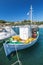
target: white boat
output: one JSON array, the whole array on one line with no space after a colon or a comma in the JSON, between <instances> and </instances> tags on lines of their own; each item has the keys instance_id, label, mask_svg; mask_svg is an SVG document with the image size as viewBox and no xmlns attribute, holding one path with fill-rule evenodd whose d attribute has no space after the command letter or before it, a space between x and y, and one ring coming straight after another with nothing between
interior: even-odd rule
<instances>
[{"instance_id":1,"label":"white boat","mask_svg":"<svg viewBox=\"0 0 43 65\"><path fill-rule=\"evenodd\" d=\"M14 40L11 40L9 43L7 40L3 45L4 46L4 49L6 54L6 56L9 55L12 51L16 51L16 49L18 50L25 49L25 48L28 48L35 44L39 37L39 31L36 32L37 34L36 38L30 42L26 44L24 42L18 42ZM32 25L31 25L31 27L29 26L29 31L28 32L26 32L28 30L28 27L26 27L26 29L25 29L25 26L23 26L25 30L24 30L25 32L22 35L21 30L20 30L20 36L22 39L25 39L28 38L28 36L31 37L31 31L30 30L32 30ZM31 16L31 24L32 24L32 16ZM27 33L27 34L29 34L29 35L23 35ZM32 11L32 7L31 7L31 11ZM31 12L31 15L32 15L32 12ZM15 49L16 46L16 49ZM23 32L23 30L22 31ZM22 26L21 26L22 27ZM21 29L21 28L20 29ZM31 29L30 29L31 28ZM25 33L26 32L26 33ZM29 32L29 33L28 32Z\"/></svg>"},{"instance_id":2,"label":"white boat","mask_svg":"<svg viewBox=\"0 0 43 65\"><path fill-rule=\"evenodd\" d=\"M15 41L12 41L10 44L8 41L3 44L6 55L6 56L10 54L11 52L16 51L16 49L18 50L19 50L31 47L32 46L36 43L39 37L39 31L38 34L36 38L31 42L27 44L22 43L16 44ZM15 50L15 45L16 47L16 48ZM14 43L14 44L13 45L13 43Z\"/></svg>"},{"instance_id":3,"label":"white boat","mask_svg":"<svg viewBox=\"0 0 43 65\"><path fill-rule=\"evenodd\" d=\"M13 31L13 29L11 27L7 26L0 29L0 41L1 41L10 37L14 35L16 35L15 31ZM13 33L12 34L12 32L13 32Z\"/></svg>"}]
</instances>

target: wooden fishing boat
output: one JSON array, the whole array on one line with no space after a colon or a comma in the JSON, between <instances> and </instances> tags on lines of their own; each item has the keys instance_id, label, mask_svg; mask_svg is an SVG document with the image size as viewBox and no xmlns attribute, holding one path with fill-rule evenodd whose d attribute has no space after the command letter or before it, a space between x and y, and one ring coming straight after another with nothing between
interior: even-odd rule
<instances>
[{"instance_id":1,"label":"wooden fishing boat","mask_svg":"<svg viewBox=\"0 0 43 65\"><path fill-rule=\"evenodd\" d=\"M35 44L39 37L39 31L35 28L33 31L32 28L33 30L32 25L32 7L29 9L31 9L30 13L31 11L31 25L28 26L30 27L24 26L26 25L19 27L20 29L19 33L20 31L20 38L18 34L18 36L14 36L8 39L8 41L7 41L3 44L6 55L6 56L10 54L11 52L16 51L16 49L18 50L19 50L23 49L28 48ZM15 46L16 48L15 50ZM25 31L25 32L24 33L24 31ZM26 39L27 39L27 40L26 41Z\"/></svg>"},{"instance_id":2,"label":"wooden fishing boat","mask_svg":"<svg viewBox=\"0 0 43 65\"><path fill-rule=\"evenodd\" d=\"M12 51L16 51L16 49L18 50L25 49L25 48L28 48L35 44L37 41L39 37L39 32L37 31L37 37L32 40L30 39L30 41L28 41L26 44L25 42L15 41L15 40L12 40L12 38L11 38L2 45L4 45L4 49L6 54L6 56L9 55ZM15 46L16 46L16 49L15 49ZM28 42L29 42L29 43Z\"/></svg>"}]
</instances>

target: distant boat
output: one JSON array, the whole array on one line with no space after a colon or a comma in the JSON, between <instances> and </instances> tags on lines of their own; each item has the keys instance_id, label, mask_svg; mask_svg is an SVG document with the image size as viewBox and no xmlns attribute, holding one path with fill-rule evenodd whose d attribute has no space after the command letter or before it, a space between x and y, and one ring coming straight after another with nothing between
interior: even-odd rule
<instances>
[{"instance_id":1,"label":"distant boat","mask_svg":"<svg viewBox=\"0 0 43 65\"><path fill-rule=\"evenodd\" d=\"M16 33L11 27L7 26L6 26L2 28L0 28L0 41L1 41L10 37L14 35L16 35ZM13 32L13 33L12 34L12 32Z\"/></svg>"}]
</instances>

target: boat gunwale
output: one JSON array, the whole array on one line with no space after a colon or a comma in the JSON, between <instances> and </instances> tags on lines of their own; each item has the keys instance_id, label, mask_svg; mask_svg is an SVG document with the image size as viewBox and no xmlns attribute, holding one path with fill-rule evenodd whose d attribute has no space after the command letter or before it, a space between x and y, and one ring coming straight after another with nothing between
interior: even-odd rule
<instances>
[{"instance_id":1,"label":"boat gunwale","mask_svg":"<svg viewBox=\"0 0 43 65\"><path fill-rule=\"evenodd\" d=\"M37 40L39 36L39 31L38 34L36 38L31 42L26 44L27 43L17 44L12 44L12 42L10 43L5 42L9 45L26 45L30 44L36 40Z\"/></svg>"}]
</instances>

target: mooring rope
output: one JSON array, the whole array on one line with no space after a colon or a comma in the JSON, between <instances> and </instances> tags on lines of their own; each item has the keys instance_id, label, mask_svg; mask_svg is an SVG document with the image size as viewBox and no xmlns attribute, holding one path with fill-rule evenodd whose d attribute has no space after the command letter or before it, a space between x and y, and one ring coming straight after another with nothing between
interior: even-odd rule
<instances>
[{"instance_id":1,"label":"mooring rope","mask_svg":"<svg viewBox=\"0 0 43 65\"><path fill-rule=\"evenodd\" d=\"M14 65L18 63L20 64L18 65L22 65L21 60L20 62L18 54L17 49L15 44L15 48L17 57L17 61L10 65Z\"/></svg>"},{"instance_id":2,"label":"mooring rope","mask_svg":"<svg viewBox=\"0 0 43 65\"><path fill-rule=\"evenodd\" d=\"M1 51L3 47L3 45L0 49L0 53Z\"/></svg>"},{"instance_id":3,"label":"mooring rope","mask_svg":"<svg viewBox=\"0 0 43 65\"><path fill-rule=\"evenodd\" d=\"M21 60L20 62L18 54L17 49L15 44L15 48L17 57L17 61L10 65L14 65L18 63L20 64L18 65L22 65ZM2 51L3 45L0 49L0 53Z\"/></svg>"},{"instance_id":4,"label":"mooring rope","mask_svg":"<svg viewBox=\"0 0 43 65\"><path fill-rule=\"evenodd\" d=\"M18 61L17 61L12 64L10 65L14 65L18 63ZM21 61L19 59L19 65L22 65Z\"/></svg>"},{"instance_id":5,"label":"mooring rope","mask_svg":"<svg viewBox=\"0 0 43 65\"><path fill-rule=\"evenodd\" d=\"M17 58L19 65L22 65L20 60L19 59L18 52L17 51L16 44L15 47Z\"/></svg>"}]
</instances>

